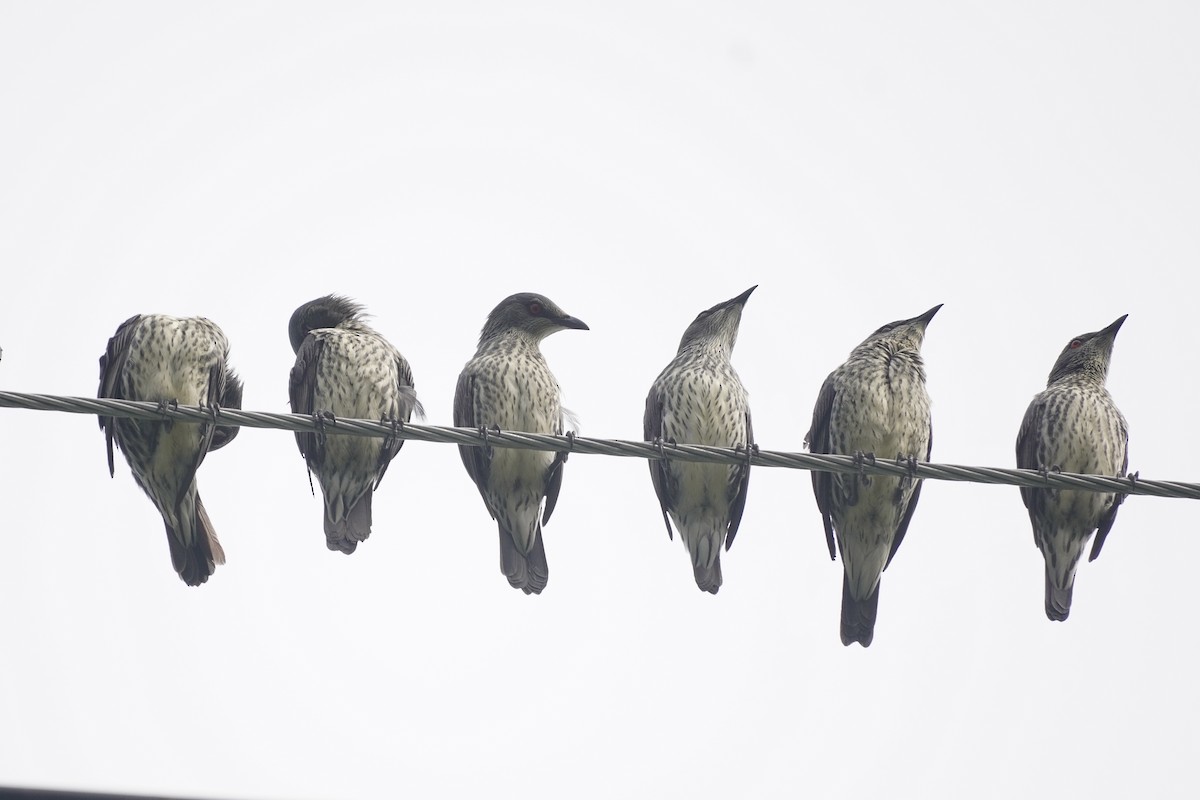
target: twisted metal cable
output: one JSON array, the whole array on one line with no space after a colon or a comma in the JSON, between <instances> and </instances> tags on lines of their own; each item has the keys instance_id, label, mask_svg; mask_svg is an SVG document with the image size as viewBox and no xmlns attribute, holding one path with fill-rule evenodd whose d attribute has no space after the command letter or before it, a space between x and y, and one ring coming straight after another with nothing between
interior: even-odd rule
<instances>
[{"instance_id":1,"label":"twisted metal cable","mask_svg":"<svg viewBox=\"0 0 1200 800\"><path fill-rule=\"evenodd\" d=\"M1134 476L1123 478L1019 469L966 466L917 462L914 468L905 462L881 459L859 462L849 456L762 450L743 450L699 445L620 440L435 426L407 423L392 425L381 421L341 418L322 419L306 415L167 405L150 402L19 393L0 391L0 407L132 418L155 421L214 422L221 425L385 438L474 446L488 446L650 459L662 458L703 463L737 464L807 470L904 476L909 474L925 479L1044 488L1057 488L1200 500L1200 484L1144 479Z\"/></svg>"}]
</instances>

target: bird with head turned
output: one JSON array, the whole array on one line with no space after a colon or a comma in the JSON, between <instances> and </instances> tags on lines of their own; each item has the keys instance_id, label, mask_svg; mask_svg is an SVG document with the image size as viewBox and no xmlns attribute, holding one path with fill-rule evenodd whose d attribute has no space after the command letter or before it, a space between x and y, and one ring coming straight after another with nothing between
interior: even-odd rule
<instances>
[{"instance_id":1,"label":"bird with head turned","mask_svg":"<svg viewBox=\"0 0 1200 800\"><path fill-rule=\"evenodd\" d=\"M1048 377L1047 388L1033 398L1023 419L1016 442L1017 466L1024 469L1122 476L1128 469L1128 425L1105 386L1116 336L1128 315L1124 315L1102 330L1073 337L1061 351ZM1035 541L1045 561L1045 613L1051 621L1065 621L1070 613L1076 571L1088 539L1096 532L1089 560L1096 560L1113 525L1124 494L1047 488L1021 487L1021 495L1031 521Z\"/></svg>"},{"instance_id":2,"label":"bird with head turned","mask_svg":"<svg viewBox=\"0 0 1200 800\"><path fill-rule=\"evenodd\" d=\"M482 330L475 355L466 363L457 382L453 411L454 425L483 431L502 430L561 435L565 430L560 388L541 352L539 343L552 333L566 329L588 330L587 324L565 312L544 295L525 292L506 297L489 313ZM499 530L501 570L512 586L528 594L539 594L548 583L548 571L541 526L549 521L559 496L566 454L485 446L459 446L462 461Z\"/></svg>"},{"instance_id":3,"label":"bird with head turned","mask_svg":"<svg viewBox=\"0 0 1200 800\"><path fill-rule=\"evenodd\" d=\"M288 333L296 357L289 379L289 397L293 413L312 415L324 424L339 417L390 421L400 425L423 413L415 392L412 370L403 355L383 336L366 323L363 306L343 296L326 295L299 306L289 320ZM297 445L311 475L317 475L324 501L323 526L328 549L350 554L371 534L373 495L404 442L397 437L377 438L336 435L312 431L295 433Z\"/></svg>"}]
</instances>

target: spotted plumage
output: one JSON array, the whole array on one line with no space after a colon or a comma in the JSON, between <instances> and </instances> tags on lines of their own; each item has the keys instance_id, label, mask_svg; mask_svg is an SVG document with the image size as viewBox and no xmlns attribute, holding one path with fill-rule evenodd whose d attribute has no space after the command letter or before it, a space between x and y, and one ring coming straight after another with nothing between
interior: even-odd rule
<instances>
[{"instance_id":1,"label":"spotted plumage","mask_svg":"<svg viewBox=\"0 0 1200 800\"><path fill-rule=\"evenodd\" d=\"M920 350L927 324L940 308L940 304L920 316L883 325L852 351L847 361L829 375L820 392L806 441L811 452L928 461L932 444L930 402L925 386L925 372ZM881 572L889 565L905 535L920 496L921 482L908 477L872 476L813 471L812 479L831 557L841 552L844 572L841 617L841 639L845 646L857 641L864 647L871 645L877 613Z\"/></svg>"},{"instance_id":2,"label":"spotted plumage","mask_svg":"<svg viewBox=\"0 0 1200 800\"><path fill-rule=\"evenodd\" d=\"M123 452L136 482L150 498L164 519L173 568L189 586L201 585L224 560L224 553L197 490L195 475L208 452L224 446L236 436L240 428L172 421L150 421L101 416L98 423L105 433L110 476L115 472L113 444ZM178 318L162 315L137 315L124 322L117 330L100 359L99 397L105 398L240 409L243 385L228 364L229 345L223 333L213 322L203 318Z\"/></svg>"},{"instance_id":3,"label":"spotted plumage","mask_svg":"<svg viewBox=\"0 0 1200 800\"><path fill-rule=\"evenodd\" d=\"M415 392L410 366L398 350L366 323L362 307L344 297L329 295L303 304L293 314L289 323L289 336L296 358L289 380L289 397L293 413L317 415L326 425L340 417L408 422L414 412L422 414ZM398 438L385 439L303 432L295 434L297 445L311 473L317 476L324 500L324 530L328 549L349 554L371 533L373 494L404 441Z\"/></svg>"},{"instance_id":4,"label":"spotted plumage","mask_svg":"<svg viewBox=\"0 0 1200 800\"><path fill-rule=\"evenodd\" d=\"M589 329L582 321L568 315L546 297L528 292L509 296L491 311L483 328L476 353L459 375L454 402L454 425L463 427L550 434L564 433L564 417L560 399L560 389L541 352L539 344L546 336L563 329ZM460 456L499 529L501 570L512 585L528 594L540 594L549 579L541 526L549 520L559 496L566 454L521 449L459 446Z\"/></svg>"},{"instance_id":5,"label":"spotted plumage","mask_svg":"<svg viewBox=\"0 0 1200 800\"><path fill-rule=\"evenodd\" d=\"M655 380L647 396L644 418L644 437L649 441L746 448L754 444L748 395L730 361L744 306L755 286L740 295L700 313L684 333L676 355ZM697 587L715 595L723 582L720 558L722 546L728 551L738 531L745 506L750 465L701 464L669 459L651 459L648 465L669 537L672 537L672 520L689 554Z\"/></svg>"},{"instance_id":6,"label":"spotted plumage","mask_svg":"<svg viewBox=\"0 0 1200 800\"><path fill-rule=\"evenodd\" d=\"M1116 476L1124 476L1128 467L1128 426L1105 387L1115 337L1127 316L1122 316L1103 330L1074 337L1065 347L1052 369L1046 389L1034 397L1024 417L1015 446L1018 468ZM1070 613L1075 572L1089 537L1096 532L1089 560L1097 558L1111 529L1124 494L1021 487L1021 496L1030 516L1035 542L1043 554L1045 565L1045 613L1051 621L1065 621Z\"/></svg>"}]
</instances>

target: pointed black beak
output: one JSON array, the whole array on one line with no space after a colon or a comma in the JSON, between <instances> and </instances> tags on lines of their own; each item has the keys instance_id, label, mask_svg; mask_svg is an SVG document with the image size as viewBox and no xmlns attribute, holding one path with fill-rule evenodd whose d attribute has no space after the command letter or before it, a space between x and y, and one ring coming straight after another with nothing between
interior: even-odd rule
<instances>
[{"instance_id":1,"label":"pointed black beak","mask_svg":"<svg viewBox=\"0 0 1200 800\"><path fill-rule=\"evenodd\" d=\"M1098 332L1098 335L1105 336L1114 340L1117 333L1128 316L1128 313L1120 317L1107 327Z\"/></svg>"},{"instance_id":2,"label":"pointed black beak","mask_svg":"<svg viewBox=\"0 0 1200 800\"><path fill-rule=\"evenodd\" d=\"M566 315L557 319L556 323L564 328L571 329L590 330L589 326L581 320L572 316Z\"/></svg>"},{"instance_id":3,"label":"pointed black beak","mask_svg":"<svg viewBox=\"0 0 1200 800\"><path fill-rule=\"evenodd\" d=\"M912 318L911 322L919 322L926 327L931 320L944 304L938 304L924 313L916 317Z\"/></svg>"},{"instance_id":4,"label":"pointed black beak","mask_svg":"<svg viewBox=\"0 0 1200 800\"><path fill-rule=\"evenodd\" d=\"M741 294L727 302L728 305L739 304L744 305L748 299L750 295L754 292L757 287L757 285L751 287Z\"/></svg>"}]
</instances>

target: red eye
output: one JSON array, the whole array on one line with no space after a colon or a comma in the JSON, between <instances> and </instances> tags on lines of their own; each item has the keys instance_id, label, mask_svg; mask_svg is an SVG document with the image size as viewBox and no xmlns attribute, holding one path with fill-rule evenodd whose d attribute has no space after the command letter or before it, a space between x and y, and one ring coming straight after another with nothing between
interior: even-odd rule
<instances>
[{"instance_id":1,"label":"red eye","mask_svg":"<svg viewBox=\"0 0 1200 800\"><path fill-rule=\"evenodd\" d=\"M534 301L529 304L528 309L530 314L535 316L541 314L543 310L543 306L540 302Z\"/></svg>"},{"instance_id":2,"label":"red eye","mask_svg":"<svg viewBox=\"0 0 1200 800\"><path fill-rule=\"evenodd\" d=\"M1082 346L1083 342L1079 339L1075 339L1070 342L1069 349L1076 349Z\"/></svg>"}]
</instances>

